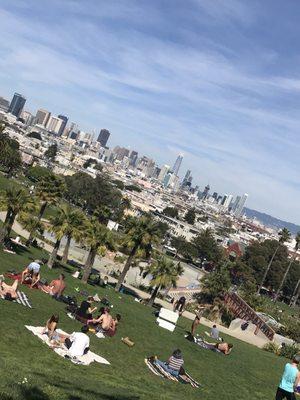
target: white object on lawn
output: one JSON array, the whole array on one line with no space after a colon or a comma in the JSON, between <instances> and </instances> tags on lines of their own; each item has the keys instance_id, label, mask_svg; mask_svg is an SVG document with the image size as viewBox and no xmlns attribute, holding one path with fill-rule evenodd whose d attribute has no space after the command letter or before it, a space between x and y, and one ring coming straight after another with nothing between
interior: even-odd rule
<instances>
[{"instance_id":1,"label":"white object on lawn","mask_svg":"<svg viewBox=\"0 0 300 400\"><path fill-rule=\"evenodd\" d=\"M156 320L159 326L172 332L174 331L179 317L177 313L174 312L164 308L161 308L157 320Z\"/></svg>"}]
</instances>

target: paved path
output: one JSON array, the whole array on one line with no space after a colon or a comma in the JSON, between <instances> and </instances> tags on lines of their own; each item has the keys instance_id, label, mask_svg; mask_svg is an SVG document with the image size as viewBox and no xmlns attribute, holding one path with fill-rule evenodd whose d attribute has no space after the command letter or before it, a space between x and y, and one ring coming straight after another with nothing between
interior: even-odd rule
<instances>
[{"instance_id":1,"label":"paved path","mask_svg":"<svg viewBox=\"0 0 300 400\"><path fill-rule=\"evenodd\" d=\"M236 330L230 330L222 325L216 324L220 332L231 336L256 346L261 347L268 342L268 339L264 339L246 331ZM118 270L121 266L117 266L112 260L97 257L95 261L94 268L104 274L108 274L107 266ZM74 243L72 243L70 250L70 258L78 262L82 263L87 255L87 251L81 248ZM22 227L16 220L12 229L19 235L27 239L29 237L29 233L25 230ZM135 291L141 298L145 299L149 298L149 294L142 291L128 284L124 285ZM171 310L173 309L172 304L160 299L156 300L164 307ZM201 324L210 328L211 328L214 323L204 318L201 318ZM53 247L47 243L38 240L39 243L42 243L45 250L51 253ZM185 311L182 315L188 319L194 320L195 314ZM0 212L0 219L4 221L6 213L4 212ZM116 279L109 277L110 282L116 282ZM47 239L51 239L51 234L46 234Z\"/></svg>"}]
</instances>

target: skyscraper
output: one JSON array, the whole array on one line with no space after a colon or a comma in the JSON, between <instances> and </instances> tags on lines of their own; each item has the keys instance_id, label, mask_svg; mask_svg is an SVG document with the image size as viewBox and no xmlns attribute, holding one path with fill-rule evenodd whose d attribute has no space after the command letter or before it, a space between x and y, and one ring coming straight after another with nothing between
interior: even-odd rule
<instances>
[{"instance_id":1,"label":"skyscraper","mask_svg":"<svg viewBox=\"0 0 300 400\"><path fill-rule=\"evenodd\" d=\"M58 134L60 136L62 135L64 131L68 121L68 117L67 117L63 115L58 115L58 118L62 120L63 121L60 127Z\"/></svg>"},{"instance_id":2,"label":"skyscraper","mask_svg":"<svg viewBox=\"0 0 300 400\"><path fill-rule=\"evenodd\" d=\"M182 187L184 187L188 184L187 183L192 181L191 170L187 170L187 171L182 182Z\"/></svg>"},{"instance_id":3,"label":"skyscraper","mask_svg":"<svg viewBox=\"0 0 300 400\"><path fill-rule=\"evenodd\" d=\"M26 98L20 94L16 93L15 93L9 107L8 112L10 113L18 118L20 117L22 111L26 101Z\"/></svg>"},{"instance_id":4,"label":"skyscraper","mask_svg":"<svg viewBox=\"0 0 300 400\"><path fill-rule=\"evenodd\" d=\"M183 156L181 155L179 155L176 160L172 169L172 171L177 177L178 175L178 174L183 158Z\"/></svg>"},{"instance_id":5,"label":"skyscraper","mask_svg":"<svg viewBox=\"0 0 300 400\"><path fill-rule=\"evenodd\" d=\"M7 112L9 108L10 104L10 102L4 98L2 97L0 97L0 111L2 111Z\"/></svg>"},{"instance_id":6,"label":"skyscraper","mask_svg":"<svg viewBox=\"0 0 300 400\"><path fill-rule=\"evenodd\" d=\"M207 198L209 194L210 188L210 186L208 185L206 185L203 192L202 191L201 199L203 199L203 200Z\"/></svg>"},{"instance_id":7,"label":"skyscraper","mask_svg":"<svg viewBox=\"0 0 300 400\"><path fill-rule=\"evenodd\" d=\"M51 131L50 132L58 134L60 130L61 126L63 122L60 118L52 116L51 116L47 124L47 130Z\"/></svg>"},{"instance_id":8,"label":"skyscraper","mask_svg":"<svg viewBox=\"0 0 300 400\"><path fill-rule=\"evenodd\" d=\"M225 201L224 202L224 208L228 209L232 201L233 197L233 195L229 194L231 195L225 195L227 196Z\"/></svg>"},{"instance_id":9,"label":"skyscraper","mask_svg":"<svg viewBox=\"0 0 300 400\"><path fill-rule=\"evenodd\" d=\"M162 182L164 181L165 177L169 171L170 170L170 166L166 165L163 165L161 168L160 172L158 176L158 180Z\"/></svg>"},{"instance_id":10,"label":"skyscraper","mask_svg":"<svg viewBox=\"0 0 300 400\"><path fill-rule=\"evenodd\" d=\"M138 153L139 152L132 150L130 154L130 165L132 166L136 166L137 161L138 157Z\"/></svg>"},{"instance_id":11,"label":"skyscraper","mask_svg":"<svg viewBox=\"0 0 300 400\"><path fill-rule=\"evenodd\" d=\"M239 201L235 211L234 214L237 218L241 217L243 210L244 207L248 197L248 194L246 193L241 197L240 201Z\"/></svg>"},{"instance_id":12,"label":"skyscraper","mask_svg":"<svg viewBox=\"0 0 300 400\"><path fill-rule=\"evenodd\" d=\"M36 114L36 124L43 125L45 127L46 127L50 118L51 114L49 111L41 109L39 109Z\"/></svg>"},{"instance_id":13,"label":"skyscraper","mask_svg":"<svg viewBox=\"0 0 300 400\"><path fill-rule=\"evenodd\" d=\"M110 136L110 134L109 130L105 129L101 129L101 130L98 137L97 141L100 142L101 146L104 147L105 147Z\"/></svg>"}]
</instances>

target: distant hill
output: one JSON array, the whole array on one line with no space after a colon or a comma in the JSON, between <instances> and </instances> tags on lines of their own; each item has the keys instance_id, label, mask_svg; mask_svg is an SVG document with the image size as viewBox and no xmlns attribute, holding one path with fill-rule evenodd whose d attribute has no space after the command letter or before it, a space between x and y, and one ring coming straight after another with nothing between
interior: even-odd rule
<instances>
[{"instance_id":1,"label":"distant hill","mask_svg":"<svg viewBox=\"0 0 300 400\"><path fill-rule=\"evenodd\" d=\"M294 235L298 232L300 231L300 226L289 222L283 221L281 220L264 213L262 213L258 211L246 208L244 208L244 213L247 217L251 218L255 217L255 218L266 226L279 230L285 227L286 228Z\"/></svg>"}]
</instances>

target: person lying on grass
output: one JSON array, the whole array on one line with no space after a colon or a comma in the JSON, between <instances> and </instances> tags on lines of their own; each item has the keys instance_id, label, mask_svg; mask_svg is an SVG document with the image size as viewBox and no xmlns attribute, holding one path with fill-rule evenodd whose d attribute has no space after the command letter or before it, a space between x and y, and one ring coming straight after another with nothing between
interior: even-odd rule
<instances>
[{"instance_id":1,"label":"person lying on grass","mask_svg":"<svg viewBox=\"0 0 300 400\"><path fill-rule=\"evenodd\" d=\"M52 280L48 286L42 286L41 290L49 294L55 298L58 299L63 293L66 287L65 280L65 276L64 274L60 274L58 279Z\"/></svg>"},{"instance_id":2,"label":"person lying on grass","mask_svg":"<svg viewBox=\"0 0 300 400\"><path fill-rule=\"evenodd\" d=\"M17 290L18 286L18 280L15 280L13 284L11 285L6 284L3 280L3 275L0 279L0 295L4 297L6 301L7 300L11 300L10 301L14 300L18 298Z\"/></svg>"},{"instance_id":3,"label":"person lying on grass","mask_svg":"<svg viewBox=\"0 0 300 400\"><path fill-rule=\"evenodd\" d=\"M297 394L297 386L300 385L300 373L298 369L298 366L300 362L300 355L294 355L292 362L286 364L284 370L279 386L276 393L276 400L281 400L285 399L290 400L295 400L295 391Z\"/></svg>"},{"instance_id":4,"label":"person lying on grass","mask_svg":"<svg viewBox=\"0 0 300 400\"><path fill-rule=\"evenodd\" d=\"M164 362L158 359L154 358L154 363L164 369L163 370L167 372L173 376L178 377L181 369L183 366L184 362L181 351L180 349L176 349L173 353L168 360L168 361Z\"/></svg>"},{"instance_id":5,"label":"person lying on grass","mask_svg":"<svg viewBox=\"0 0 300 400\"><path fill-rule=\"evenodd\" d=\"M229 355L231 353L233 346L233 344L224 342L218 343L208 343L201 339L201 341L205 344L205 348L208 349L214 350L218 350L225 355Z\"/></svg>"},{"instance_id":6,"label":"person lying on grass","mask_svg":"<svg viewBox=\"0 0 300 400\"><path fill-rule=\"evenodd\" d=\"M41 278L40 274L40 270L42 262L43 261L37 260L36 260L32 262L23 270L21 277L21 283L27 283L31 282L30 288L32 288L37 285Z\"/></svg>"}]
</instances>

